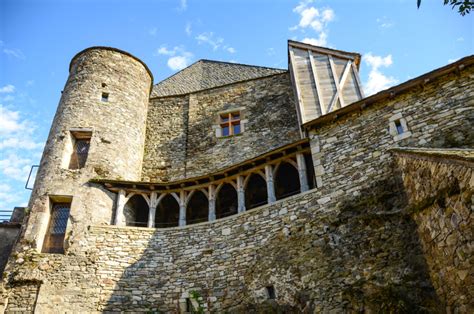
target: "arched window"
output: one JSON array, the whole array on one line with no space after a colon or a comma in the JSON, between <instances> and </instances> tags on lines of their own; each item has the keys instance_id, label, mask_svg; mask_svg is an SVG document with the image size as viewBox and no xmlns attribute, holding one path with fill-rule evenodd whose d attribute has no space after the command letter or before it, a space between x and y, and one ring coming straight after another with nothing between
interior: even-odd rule
<instances>
[{"instance_id":1,"label":"arched window","mask_svg":"<svg viewBox=\"0 0 474 314\"><path fill-rule=\"evenodd\" d=\"M155 217L155 228L163 228L174 227L179 225L179 204L172 194L168 194L162 198L156 210Z\"/></svg>"},{"instance_id":2,"label":"arched window","mask_svg":"<svg viewBox=\"0 0 474 314\"><path fill-rule=\"evenodd\" d=\"M217 219L229 216L237 213L238 202L238 198L236 190L232 184L227 183L222 186L218 192L216 199L216 217Z\"/></svg>"},{"instance_id":3,"label":"arched window","mask_svg":"<svg viewBox=\"0 0 474 314\"><path fill-rule=\"evenodd\" d=\"M262 177L261 175L257 174L251 174L250 178L249 178L245 188L245 205L247 210L266 204L268 201L266 181Z\"/></svg>"},{"instance_id":4,"label":"arched window","mask_svg":"<svg viewBox=\"0 0 474 314\"><path fill-rule=\"evenodd\" d=\"M132 196L124 206L124 215L126 219L126 225L128 226L147 227L149 210L149 207L146 201L142 195L137 194Z\"/></svg>"},{"instance_id":5,"label":"arched window","mask_svg":"<svg viewBox=\"0 0 474 314\"><path fill-rule=\"evenodd\" d=\"M287 162L282 162L277 169L276 175L275 175L274 179L275 195L277 200L282 199L289 196L300 193L300 187L299 174L297 169L291 164Z\"/></svg>"},{"instance_id":6,"label":"arched window","mask_svg":"<svg viewBox=\"0 0 474 314\"><path fill-rule=\"evenodd\" d=\"M208 199L205 194L201 191L195 191L192 195L187 205L186 214L186 225L207 221L208 219L208 214L209 208Z\"/></svg>"}]
</instances>

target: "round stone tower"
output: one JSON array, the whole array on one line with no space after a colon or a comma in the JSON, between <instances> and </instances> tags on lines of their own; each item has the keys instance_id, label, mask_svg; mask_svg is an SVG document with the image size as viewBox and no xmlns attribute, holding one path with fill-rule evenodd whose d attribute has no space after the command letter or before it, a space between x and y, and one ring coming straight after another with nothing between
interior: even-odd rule
<instances>
[{"instance_id":1,"label":"round stone tower","mask_svg":"<svg viewBox=\"0 0 474 314\"><path fill-rule=\"evenodd\" d=\"M33 242L40 249L49 224L52 207L56 203L70 203L70 217L65 238L67 246L73 248L85 226L89 224L108 224L112 219L114 195L99 186L88 182L95 177L116 180L140 181L143 156L148 105L153 79L151 72L143 62L128 53L113 48L103 47L91 47L78 53L70 63L69 74L50 132L43 154L29 206L31 210L30 220L25 237Z\"/></svg>"}]
</instances>

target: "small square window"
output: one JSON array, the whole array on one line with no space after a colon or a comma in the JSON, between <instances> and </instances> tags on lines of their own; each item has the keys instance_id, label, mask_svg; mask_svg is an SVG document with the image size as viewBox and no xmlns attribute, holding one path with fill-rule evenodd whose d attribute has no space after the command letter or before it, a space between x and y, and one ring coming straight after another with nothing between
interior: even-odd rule
<instances>
[{"instance_id":1,"label":"small square window","mask_svg":"<svg viewBox=\"0 0 474 314\"><path fill-rule=\"evenodd\" d=\"M226 113L224 114L220 114L220 125L221 131L220 135L223 136L230 136L239 134L242 132L241 125L241 121L240 119L241 115L239 111L235 111L235 112Z\"/></svg>"},{"instance_id":2,"label":"small square window","mask_svg":"<svg viewBox=\"0 0 474 314\"><path fill-rule=\"evenodd\" d=\"M398 134L400 134L404 133L404 130L400 120L399 119L394 121L396 128Z\"/></svg>"},{"instance_id":3,"label":"small square window","mask_svg":"<svg viewBox=\"0 0 474 314\"><path fill-rule=\"evenodd\" d=\"M104 102L108 102L109 97L109 93L107 93L103 92L102 94L101 101Z\"/></svg>"},{"instance_id":4,"label":"small square window","mask_svg":"<svg viewBox=\"0 0 474 314\"><path fill-rule=\"evenodd\" d=\"M276 299L276 295L275 290L273 286L268 286L266 288L268 300L269 299L273 300Z\"/></svg>"}]
</instances>

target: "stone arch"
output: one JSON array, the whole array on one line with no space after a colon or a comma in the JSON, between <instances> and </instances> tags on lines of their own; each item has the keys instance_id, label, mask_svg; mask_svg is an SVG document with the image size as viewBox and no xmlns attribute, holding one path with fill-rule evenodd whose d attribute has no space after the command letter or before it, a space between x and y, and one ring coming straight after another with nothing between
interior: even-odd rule
<instances>
[{"instance_id":1,"label":"stone arch","mask_svg":"<svg viewBox=\"0 0 474 314\"><path fill-rule=\"evenodd\" d=\"M268 202L268 198L266 182L263 175L259 173L253 173L247 177L244 183L245 189L245 205L247 210L266 204Z\"/></svg>"},{"instance_id":2,"label":"stone arch","mask_svg":"<svg viewBox=\"0 0 474 314\"><path fill-rule=\"evenodd\" d=\"M294 163L285 161L280 163L276 169L274 179L275 195L277 200L285 198L289 196L297 194L301 192L298 170Z\"/></svg>"},{"instance_id":3,"label":"stone arch","mask_svg":"<svg viewBox=\"0 0 474 314\"><path fill-rule=\"evenodd\" d=\"M129 197L127 202L124 207L124 213L126 224L126 226L147 227L148 221L149 212L149 208L147 200L140 194L134 194Z\"/></svg>"},{"instance_id":4,"label":"stone arch","mask_svg":"<svg viewBox=\"0 0 474 314\"><path fill-rule=\"evenodd\" d=\"M194 190L189 194L186 209L186 225L207 221L209 213L209 203L206 191L198 190Z\"/></svg>"},{"instance_id":5,"label":"stone arch","mask_svg":"<svg viewBox=\"0 0 474 314\"><path fill-rule=\"evenodd\" d=\"M179 209L180 207L177 199L176 198L175 194L166 193L168 194L163 194L159 196L155 216L155 228L163 228L174 227L179 225Z\"/></svg>"},{"instance_id":6,"label":"stone arch","mask_svg":"<svg viewBox=\"0 0 474 314\"><path fill-rule=\"evenodd\" d=\"M234 184L230 183L231 182L227 182L220 185L216 191L216 217L217 219L225 217L236 214L238 211L238 198L237 191Z\"/></svg>"}]
</instances>

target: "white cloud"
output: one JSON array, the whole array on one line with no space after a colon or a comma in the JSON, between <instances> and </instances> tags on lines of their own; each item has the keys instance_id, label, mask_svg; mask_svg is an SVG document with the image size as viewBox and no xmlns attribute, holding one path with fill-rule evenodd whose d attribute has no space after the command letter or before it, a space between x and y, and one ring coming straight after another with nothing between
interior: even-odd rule
<instances>
[{"instance_id":1,"label":"white cloud","mask_svg":"<svg viewBox=\"0 0 474 314\"><path fill-rule=\"evenodd\" d=\"M155 55L164 55L170 57L167 62L169 68L175 71L180 70L186 67L191 63L193 56L191 52L186 51L182 46L176 46L172 49L168 49L165 45L157 49Z\"/></svg>"},{"instance_id":2,"label":"white cloud","mask_svg":"<svg viewBox=\"0 0 474 314\"><path fill-rule=\"evenodd\" d=\"M302 41L313 45L323 46L327 46L328 28L328 23L334 20L335 16L334 11L330 8L317 8L310 5L314 0L307 0L299 3L293 10L293 12L297 13L300 17L299 23L289 28L292 31L300 30L300 31L304 32L307 30L311 30L316 32L316 36L306 36Z\"/></svg>"},{"instance_id":3,"label":"white cloud","mask_svg":"<svg viewBox=\"0 0 474 314\"><path fill-rule=\"evenodd\" d=\"M449 59L448 62L448 63L452 63L457 61L461 58L451 58L453 59Z\"/></svg>"},{"instance_id":4,"label":"white cloud","mask_svg":"<svg viewBox=\"0 0 474 314\"><path fill-rule=\"evenodd\" d=\"M393 77L384 75L378 68L385 67L389 67L393 63L391 53L385 57L374 55L370 52L363 56L363 60L370 69L370 70L367 82L364 85L364 91L367 96L374 94L382 90L386 89L395 84L399 81Z\"/></svg>"},{"instance_id":5,"label":"white cloud","mask_svg":"<svg viewBox=\"0 0 474 314\"><path fill-rule=\"evenodd\" d=\"M183 11L187 9L187 0L180 0L180 5L178 9L178 10Z\"/></svg>"},{"instance_id":6,"label":"white cloud","mask_svg":"<svg viewBox=\"0 0 474 314\"><path fill-rule=\"evenodd\" d=\"M196 36L195 38L198 42L198 44L207 44L212 47L214 51L221 49L227 52L232 54L236 53L236 49L228 45L224 45L224 39L220 37L215 37L213 32L205 32Z\"/></svg>"},{"instance_id":7,"label":"white cloud","mask_svg":"<svg viewBox=\"0 0 474 314\"><path fill-rule=\"evenodd\" d=\"M217 50L222 44L224 40L222 39L224 38L214 38L214 36L213 32L204 32L206 33L202 33L195 37L199 44L201 44L205 43L210 45L213 49L213 50Z\"/></svg>"},{"instance_id":8,"label":"white cloud","mask_svg":"<svg viewBox=\"0 0 474 314\"><path fill-rule=\"evenodd\" d=\"M32 160L25 158L23 158L16 154L10 153L7 158L0 160L0 172L7 177L8 177L21 182L26 182L30 169L32 162Z\"/></svg>"},{"instance_id":9,"label":"white cloud","mask_svg":"<svg viewBox=\"0 0 474 314\"><path fill-rule=\"evenodd\" d=\"M327 44L327 36L326 32L321 32L318 38L304 38L302 41L302 42L307 43L311 45L318 46L326 46Z\"/></svg>"},{"instance_id":10,"label":"white cloud","mask_svg":"<svg viewBox=\"0 0 474 314\"><path fill-rule=\"evenodd\" d=\"M382 28L390 28L394 26L394 23L389 19L385 16L376 19L377 24Z\"/></svg>"},{"instance_id":11,"label":"white cloud","mask_svg":"<svg viewBox=\"0 0 474 314\"><path fill-rule=\"evenodd\" d=\"M155 27L153 27L148 30L149 35L155 37L157 33L157 28Z\"/></svg>"},{"instance_id":12,"label":"white cloud","mask_svg":"<svg viewBox=\"0 0 474 314\"><path fill-rule=\"evenodd\" d=\"M38 143L34 142L31 138L9 137L11 138L7 138L0 141L0 150L7 148L20 148L23 150L30 150L43 147L43 143Z\"/></svg>"},{"instance_id":13,"label":"white cloud","mask_svg":"<svg viewBox=\"0 0 474 314\"><path fill-rule=\"evenodd\" d=\"M2 87L0 87L0 93L13 93L15 91L15 87L13 85L9 84L7 85L6 85Z\"/></svg>"},{"instance_id":14,"label":"white cloud","mask_svg":"<svg viewBox=\"0 0 474 314\"><path fill-rule=\"evenodd\" d=\"M11 49L5 48L4 47L3 52L9 56L11 56L20 59L25 59L25 55L23 53L20 49Z\"/></svg>"},{"instance_id":15,"label":"white cloud","mask_svg":"<svg viewBox=\"0 0 474 314\"><path fill-rule=\"evenodd\" d=\"M12 111L0 104L0 135L4 135L15 132L23 130L26 128L26 121L24 121L20 122L20 116L18 111Z\"/></svg>"},{"instance_id":16,"label":"white cloud","mask_svg":"<svg viewBox=\"0 0 474 314\"><path fill-rule=\"evenodd\" d=\"M456 40L456 41L461 42L465 41L464 40L464 38L462 37L458 37Z\"/></svg>"},{"instance_id":17,"label":"white cloud","mask_svg":"<svg viewBox=\"0 0 474 314\"><path fill-rule=\"evenodd\" d=\"M179 70L183 69L188 66L189 62L189 58L188 58L184 56L176 56L169 58L167 64L171 69L176 71Z\"/></svg>"},{"instance_id":18,"label":"white cloud","mask_svg":"<svg viewBox=\"0 0 474 314\"><path fill-rule=\"evenodd\" d=\"M185 27L185 31L188 36L191 36L192 32L192 26L190 22L188 22Z\"/></svg>"}]
</instances>

